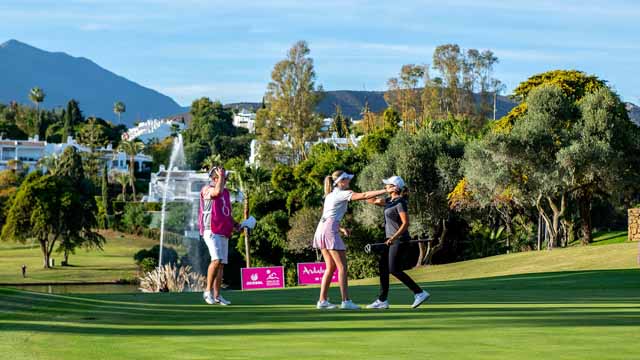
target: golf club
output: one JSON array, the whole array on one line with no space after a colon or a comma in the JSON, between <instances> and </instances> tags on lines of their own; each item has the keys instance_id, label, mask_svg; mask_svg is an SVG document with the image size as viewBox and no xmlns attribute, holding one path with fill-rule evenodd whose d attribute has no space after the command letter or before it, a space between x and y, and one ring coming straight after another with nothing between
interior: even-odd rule
<instances>
[{"instance_id":1,"label":"golf club","mask_svg":"<svg viewBox=\"0 0 640 360\"><path fill-rule=\"evenodd\" d=\"M385 242L381 242L379 243L374 243L366 244L364 248L364 251L367 253L371 253L371 252L373 248L374 247L386 245L386 243ZM416 240L411 240L405 243L422 243L432 241L429 239L418 239Z\"/></svg>"}]
</instances>

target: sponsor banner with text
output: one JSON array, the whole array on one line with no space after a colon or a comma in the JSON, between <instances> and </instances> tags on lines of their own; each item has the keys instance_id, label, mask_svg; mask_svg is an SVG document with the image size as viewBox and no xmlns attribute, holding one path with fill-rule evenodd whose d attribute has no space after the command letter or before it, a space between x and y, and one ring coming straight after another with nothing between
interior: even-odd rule
<instances>
[{"instance_id":1,"label":"sponsor banner with text","mask_svg":"<svg viewBox=\"0 0 640 360\"><path fill-rule=\"evenodd\" d=\"M251 290L275 288L285 288L284 267L282 266L276 266L274 267L267 267L245 268L241 268L241 274L242 290Z\"/></svg>"},{"instance_id":2,"label":"sponsor banner with text","mask_svg":"<svg viewBox=\"0 0 640 360\"><path fill-rule=\"evenodd\" d=\"M320 284L327 265L323 262L319 262L315 263L297 263L298 285L313 285ZM338 273L336 269L333 274L331 282L333 283L338 282Z\"/></svg>"}]
</instances>

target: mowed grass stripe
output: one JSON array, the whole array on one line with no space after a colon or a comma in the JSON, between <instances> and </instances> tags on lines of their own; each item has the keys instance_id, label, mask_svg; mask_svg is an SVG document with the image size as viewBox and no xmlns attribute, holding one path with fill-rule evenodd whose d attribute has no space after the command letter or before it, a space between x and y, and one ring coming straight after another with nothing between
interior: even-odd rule
<instances>
[{"instance_id":1,"label":"mowed grass stripe","mask_svg":"<svg viewBox=\"0 0 640 360\"><path fill-rule=\"evenodd\" d=\"M486 359L507 358L530 359L630 359L637 355L637 341L640 328L640 270L603 270L522 275L479 279L422 283L434 294L432 299L417 311L409 308L411 293L396 284L392 287L390 300L393 307L386 311L318 311L313 308L318 288L303 288L250 292L229 291L224 295L235 303L229 307L204 305L200 293L152 294L48 295L9 289L0 289L0 328L6 340L0 349L12 359L84 359L88 358L113 359L129 358L148 359L258 358L262 359L347 357L351 359L390 358ZM353 286L352 291L354 300L363 303L372 300L377 292L377 286ZM331 297L338 298L337 290L332 288Z\"/></svg>"}]
</instances>

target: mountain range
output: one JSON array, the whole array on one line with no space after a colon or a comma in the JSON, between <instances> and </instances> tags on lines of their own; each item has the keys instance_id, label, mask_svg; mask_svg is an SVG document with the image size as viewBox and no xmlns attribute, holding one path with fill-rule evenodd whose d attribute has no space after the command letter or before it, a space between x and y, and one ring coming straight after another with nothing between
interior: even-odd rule
<instances>
[{"instance_id":1,"label":"mountain range","mask_svg":"<svg viewBox=\"0 0 640 360\"><path fill-rule=\"evenodd\" d=\"M317 106L316 111L324 116L334 116L337 106L339 106L343 114L349 118L360 119L363 110L366 104L372 112L378 113L383 111L389 106L385 100L383 91L365 91L343 90L325 91L320 102ZM499 96L497 100L496 108L496 115L499 118L505 115L517 104L509 98L504 96ZM255 110L261 106L261 103L243 102L241 103L232 103L225 105L227 106L239 109L243 108ZM479 101L479 96L476 96L476 100Z\"/></svg>"},{"instance_id":2,"label":"mountain range","mask_svg":"<svg viewBox=\"0 0 640 360\"><path fill-rule=\"evenodd\" d=\"M182 107L171 98L156 91L142 86L103 68L92 61L82 57L74 57L62 52L48 52L15 40L10 40L0 45L0 102L5 103L16 101L20 103L30 103L28 96L30 89L37 86L45 91L46 97L41 106L48 109L65 107L70 98L77 100L85 116L95 116L107 119L114 119L113 106L116 101L122 101L126 106L126 112L121 115L122 122L130 126L136 121L156 117L162 117L184 111Z\"/></svg>"},{"instance_id":3,"label":"mountain range","mask_svg":"<svg viewBox=\"0 0 640 360\"><path fill-rule=\"evenodd\" d=\"M77 100L85 116L95 116L107 119L114 119L113 106L116 101L124 102L127 109L122 115L122 123L132 127L135 121L165 117L188 118L188 108L182 107L170 97L136 83L99 66L91 60L81 57L76 57L60 52L51 52L39 49L16 40L10 40L0 45L0 103L8 103L14 101L25 104L30 102L28 95L30 89L37 86L43 89L46 94L45 101L40 105L48 109L65 107L70 98ZM344 115L358 120L366 104L372 112L382 112L387 106L383 91L368 91L338 90L336 91L325 91L316 111L325 116L333 116L338 105ZM510 98L501 96L497 100L497 116L500 117L508 113L516 104ZM640 107L627 102L628 112L633 121L640 126ZM228 103L227 107L255 109L262 105L257 102Z\"/></svg>"}]
</instances>

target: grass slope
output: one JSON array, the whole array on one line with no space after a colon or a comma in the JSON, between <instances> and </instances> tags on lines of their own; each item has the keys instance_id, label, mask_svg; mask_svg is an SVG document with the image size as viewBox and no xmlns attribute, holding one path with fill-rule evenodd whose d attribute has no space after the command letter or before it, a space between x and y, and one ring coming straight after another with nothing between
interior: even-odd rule
<instances>
[{"instance_id":1,"label":"grass slope","mask_svg":"<svg viewBox=\"0 0 640 360\"><path fill-rule=\"evenodd\" d=\"M129 279L134 277L136 272L136 266L132 257L134 253L143 248L151 247L158 242L147 239L108 231L102 234L108 239L103 251L78 249L75 254L70 256L70 262L72 266L66 267L59 266L62 256L54 252L53 256L56 260L56 268L43 270L42 263L42 257L39 247L34 247L29 244L23 245L17 244L3 243L0 248L0 283L10 283L19 284L53 282L112 282L121 279ZM21 273L22 263L27 265L27 278L23 279Z\"/></svg>"},{"instance_id":2,"label":"grass slope","mask_svg":"<svg viewBox=\"0 0 640 360\"><path fill-rule=\"evenodd\" d=\"M317 288L294 288L282 290L253 292L228 292L224 295L235 304L229 307L204 305L200 293L158 294L65 295L40 294L0 288L0 353L6 359L214 359L325 359L332 358L367 359L390 358L463 359L637 359L640 327L640 270L627 269L545 273L479 279L448 281L424 284L432 294L432 299L416 311L408 308L412 295L405 289L393 284L390 299L393 308L385 311L317 311L312 307L317 296ZM362 303L376 298L377 286L361 286L352 287L352 299ZM335 299L339 297L335 287L330 294Z\"/></svg>"},{"instance_id":3,"label":"grass slope","mask_svg":"<svg viewBox=\"0 0 640 360\"><path fill-rule=\"evenodd\" d=\"M430 281L477 278L544 272L588 270L623 269L638 268L639 243L626 242L604 246L585 246L565 248L557 248L551 251L545 250L509 254L443 265L435 265L408 271L417 281ZM354 283L371 284L377 283L377 279L366 279Z\"/></svg>"}]
</instances>

